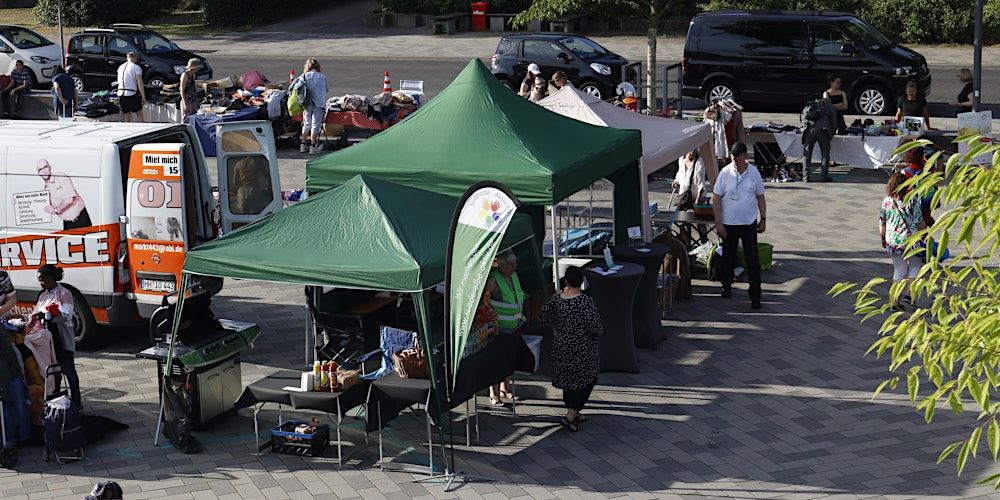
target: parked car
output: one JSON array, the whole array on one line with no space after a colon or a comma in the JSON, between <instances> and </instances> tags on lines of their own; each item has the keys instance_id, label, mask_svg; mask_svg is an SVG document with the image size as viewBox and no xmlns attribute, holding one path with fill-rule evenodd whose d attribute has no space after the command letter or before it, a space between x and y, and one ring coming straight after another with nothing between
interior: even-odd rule
<instances>
[{"instance_id":1,"label":"parked car","mask_svg":"<svg viewBox=\"0 0 1000 500\"><path fill-rule=\"evenodd\" d=\"M146 86L158 88L168 84L178 83L187 63L190 58L202 59L202 68L197 74L197 79L212 79L212 70L205 59L181 48L157 32L136 24L115 24L106 29L87 29L70 37L66 54L67 71L73 79L78 92L93 89L107 90L117 78L117 69L125 60L128 52L136 52L139 57Z\"/></svg>"},{"instance_id":2,"label":"parked car","mask_svg":"<svg viewBox=\"0 0 1000 500\"><path fill-rule=\"evenodd\" d=\"M917 80L923 93L930 94L931 78L925 58L917 52L897 44L854 15L842 13L778 11L719 11L699 14L692 19L685 43L683 89L684 96L703 98L708 102L729 97L739 102L765 106L803 105L808 99L817 98L828 86L828 76L834 74L842 78L843 88L849 95L854 110L859 114L878 115L894 112L896 100L909 80Z\"/></svg>"},{"instance_id":3,"label":"parked car","mask_svg":"<svg viewBox=\"0 0 1000 500\"><path fill-rule=\"evenodd\" d=\"M0 25L0 72L8 72L17 60L22 60L27 68L32 71L36 83L48 83L54 75L54 67L60 64L61 56L61 47L34 31L20 26Z\"/></svg>"},{"instance_id":4,"label":"parked car","mask_svg":"<svg viewBox=\"0 0 1000 500\"><path fill-rule=\"evenodd\" d=\"M502 37L491 59L491 71L499 80L512 89L518 89L527 72L527 65L538 64L544 77L548 79L558 70L564 71L576 87L598 98L606 99L613 95L616 85L621 82L621 68L628 63L626 59L609 51L597 43L583 36L561 33L535 33L531 34L515 34Z\"/></svg>"}]
</instances>

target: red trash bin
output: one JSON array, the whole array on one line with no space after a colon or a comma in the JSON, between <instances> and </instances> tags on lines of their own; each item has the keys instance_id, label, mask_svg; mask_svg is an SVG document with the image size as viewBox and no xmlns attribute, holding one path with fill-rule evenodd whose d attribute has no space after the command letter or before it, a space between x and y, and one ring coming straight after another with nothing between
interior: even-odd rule
<instances>
[{"instance_id":1,"label":"red trash bin","mask_svg":"<svg viewBox=\"0 0 1000 500\"><path fill-rule=\"evenodd\" d=\"M473 2L470 4L471 8L471 26L473 31L487 31L488 27L488 23L487 14L489 5L488 2Z\"/></svg>"}]
</instances>

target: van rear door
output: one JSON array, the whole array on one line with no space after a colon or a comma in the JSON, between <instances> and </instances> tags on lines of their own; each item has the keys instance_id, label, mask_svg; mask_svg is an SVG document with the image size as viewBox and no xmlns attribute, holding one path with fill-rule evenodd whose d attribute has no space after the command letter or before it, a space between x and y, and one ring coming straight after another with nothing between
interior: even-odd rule
<instances>
[{"instance_id":1,"label":"van rear door","mask_svg":"<svg viewBox=\"0 0 1000 500\"><path fill-rule=\"evenodd\" d=\"M174 292L179 284L185 253L188 247L185 211L186 210L183 161L186 145L178 143L139 144L132 148L128 174L126 212L126 232L132 287L137 302L160 305L163 296Z\"/></svg>"},{"instance_id":2,"label":"van rear door","mask_svg":"<svg viewBox=\"0 0 1000 500\"><path fill-rule=\"evenodd\" d=\"M218 181L222 232L227 233L260 219L280 209L282 203L275 144L271 124L266 121L240 121L218 124L216 134Z\"/></svg>"}]
</instances>

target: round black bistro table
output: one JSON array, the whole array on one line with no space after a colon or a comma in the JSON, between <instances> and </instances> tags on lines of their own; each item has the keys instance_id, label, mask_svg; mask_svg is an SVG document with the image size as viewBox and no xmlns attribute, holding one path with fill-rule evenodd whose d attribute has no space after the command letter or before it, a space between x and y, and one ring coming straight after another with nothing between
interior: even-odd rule
<instances>
[{"instance_id":1,"label":"round black bistro table","mask_svg":"<svg viewBox=\"0 0 1000 500\"><path fill-rule=\"evenodd\" d=\"M593 264L585 269L585 275L588 281L588 292L596 303L606 330L605 335L600 338L600 371L618 371L639 373L635 342L633 322L634 300L639 283L644 273L644 268L638 264L623 262L617 272L606 275L595 272Z\"/></svg>"},{"instance_id":2,"label":"round black bistro table","mask_svg":"<svg viewBox=\"0 0 1000 500\"><path fill-rule=\"evenodd\" d=\"M661 320L657 298L657 280L664 259L668 252L668 247L662 244L654 243L647 243L640 246L616 245L611 248L612 255L616 263L625 262L635 263L643 266L645 270L639 284L636 297L634 302L635 344L641 348L655 349L657 342L665 338L665 331L661 325Z\"/></svg>"}]
</instances>

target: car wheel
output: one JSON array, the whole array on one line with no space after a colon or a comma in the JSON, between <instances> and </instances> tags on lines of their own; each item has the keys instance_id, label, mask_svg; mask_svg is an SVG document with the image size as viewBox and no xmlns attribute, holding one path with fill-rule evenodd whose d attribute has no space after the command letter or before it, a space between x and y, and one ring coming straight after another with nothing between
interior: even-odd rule
<instances>
[{"instance_id":1,"label":"car wheel","mask_svg":"<svg viewBox=\"0 0 1000 500\"><path fill-rule=\"evenodd\" d=\"M603 99L603 95L601 87L597 84L593 82L586 82L581 85L580 90L585 93L599 99Z\"/></svg>"},{"instance_id":2,"label":"car wheel","mask_svg":"<svg viewBox=\"0 0 1000 500\"><path fill-rule=\"evenodd\" d=\"M73 82L76 93L78 94L86 91L86 84L83 75L75 74L71 74L70 76Z\"/></svg>"},{"instance_id":3,"label":"car wheel","mask_svg":"<svg viewBox=\"0 0 1000 500\"><path fill-rule=\"evenodd\" d=\"M888 96L884 89L875 85L863 86L856 94L855 101L855 110L859 113L867 115L883 115L888 109Z\"/></svg>"},{"instance_id":4,"label":"car wheel","mask_svg":"<svg viewBox=\"0 0 1000 500\"><path fill-rule=\"evenodd\" d=\"M704 98L707 104L720 100L727 99L738 100L738 96L734 84L727 80L713 80L706 87Z\"/></svg>"},{"instance_id":5,"label":"car wheel","mask_svg":"<svg viewBox=\"0 0 1000 500\"><path fill-rule=\"evenodd\" d=\"M161 89L165 84L163 77L157 75L153 75L146 84L147 86L159 89Z\"/></svg>"},{"instance_id":6,"label":"car wheel","mask_svg":"<svg viewBox=\"0 0 1000 500\"><path fill-rule=\"evenodd\" d=\"M98 336L98 325L92 311L84 298L80 292L74 289L70 288L74 300L73 319L74 330L77 346L90 347L94 345Z\"/></svg>"}]
</instances>

